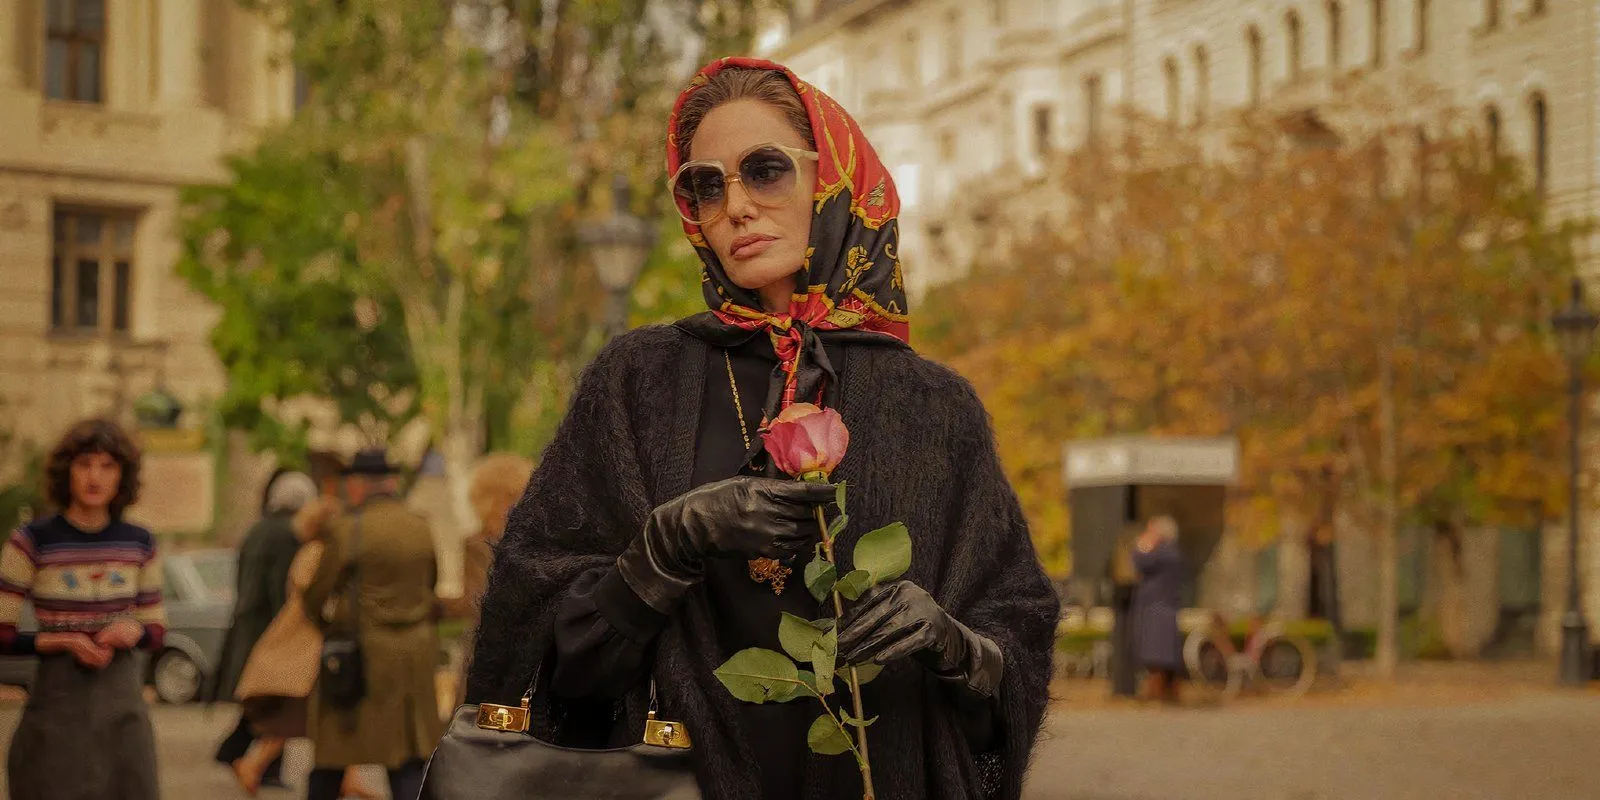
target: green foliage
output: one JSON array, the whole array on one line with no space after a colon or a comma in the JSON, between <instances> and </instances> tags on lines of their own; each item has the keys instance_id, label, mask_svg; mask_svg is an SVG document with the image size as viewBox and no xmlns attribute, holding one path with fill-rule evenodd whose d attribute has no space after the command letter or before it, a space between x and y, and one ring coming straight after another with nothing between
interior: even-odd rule
<instances>
[{"instance_id":1,"label":"green foliage","mask_svg":"<svg viewBox=\"0 0 1600 800\"><path fill-rule=\"evenodd\" d=\"M300 396L315 396L334 401L342 420L398 427L418 412L406 395L418 382L396 295L369 277L376 267L363 261L350 229L365 207L354 169L335 158L312 158L302 150L292 129L268 134L253 153L228 159L229 184L193 187L182 193L185 212L180 231L184 249L176 273L222 311L210 342L228 372L228 389L216 408L227 427L249 431L255 447L292 454L302 443L299 432L269 412L271 404ZM357 303L369 303L369 326L358 321Z\"/></svg>"},{"instance_id":2,"label":"green foliage","mask_svg":"<svg viewBox=\"0 0 1600 800\"><path fill-rule=\"evenodd\" d=\"M778 634L780 643L786 653L797 662L810 663L813 647L820 642L825 634L833 629L833 621L829 619L812 622L783 611L780 621Z\"/></svg>"},{"instance_id":3,"label":"green foliage","mask_svg":"<svg viewBox=\"0 0 1600 800\"><path fill-rule=\"evenodd\" d=\"M853 562L858 571L865 571L871 575L871 583L875 585L896 579L905 573L911 564L912 546L909 531L903 523L896 522L883 528L870 532L862 537L856 545L853 556Z\"/></svg>"},{"instance_id":4,"label":"green foliage","mask_svg":"<svg viewBox=\"0 0 1600 800\"><path fill-rule=\"evenodd\" d=\"M781 653L761 648L748 648L737 653L714 671L715 676L735 697L743 701L760 704L771 701L782 702L794 697L794 686L799 684L799 672L794 662Z\"/></svg>"},{"instance_id":5,"label":"green foliage","mask_svg":"<svg viewBox=\"0 0 1600 800\"><path fill-rule=\"evenodd\" d=\"M809 730L807 738L810 749L814 752L824 755L838 755L851 750L852 746L849 737L838 721L828 714L823 714L814 721Z\"/></svg>"},{"instance_id":6,"label":"green foliage","mask_svg":"<svg viewBox=\"0 0 1600 800\"><path fill-rule=\"evenodd\" d=\"M804 575L806 586L813 596L820 602L824 601L834 589L838 578L836 566L819 554L816 558L807 564Z\"/></svg>"},{"instance_id":7,"label":"green foliage","mask_svg":"<svg viewBox=\"0 0 1600 800\"><path fill-rule=\"evenodd\" d=\"M845 599L853 601L858 600L863 593L874 585L871 573L858 569L849 573L839 580L835 588Z\"/></svg>"}]
</instances>

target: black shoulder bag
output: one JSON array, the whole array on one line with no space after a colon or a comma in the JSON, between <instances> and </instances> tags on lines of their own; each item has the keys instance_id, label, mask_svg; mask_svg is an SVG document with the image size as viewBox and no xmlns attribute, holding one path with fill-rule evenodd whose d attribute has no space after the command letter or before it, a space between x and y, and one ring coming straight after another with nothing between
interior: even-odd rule
<instances>
[{"instance_id":1,"label":"black shoulder bag","mask_svg":"<svg viewBox=\"0 0 1600 800\"><path fill-rule=\"evenodd\" d=\"M650 682L650 703L642 744L610 749L580 749L551 744L530 735L530 703L538 686L538 669L519 707L487 704L459 706L428 763L419 800L519 800L529 796L558 797L568 800L698 800L701 796L692 771L689 734L681 723L656 720L655 681Z\"/></svg>"},{"instance_id":2,"label":"black shoulder bag","mask_svg":"<svg viewBox=\"0 0 1600 800\"><path fill-rule=\"evenodd\" d=\"M350 556L347 569L342 577L348 608L348 621L341 632L331 631L326 635L322 646L318 681L318 694L321 700L335 708L352 709L365 698L366 685L360 638L360 611L359 604L360 576L359 565L362 515L358 510L354 517Z\"/></svg>"}]
</instances>

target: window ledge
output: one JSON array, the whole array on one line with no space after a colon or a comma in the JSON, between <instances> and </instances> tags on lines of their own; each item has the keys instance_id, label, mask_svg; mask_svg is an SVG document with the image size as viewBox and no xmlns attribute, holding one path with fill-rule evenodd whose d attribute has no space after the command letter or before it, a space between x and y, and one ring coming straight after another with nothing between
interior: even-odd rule
<instances>
[{"instance_id":1,"label":"window ledge","mask_svg":"<svg viewBox=\"0 0 1600 800\"><path fill-rule=\"evenodd\" d=\"M42 107L40 122L43 133L72 133L102 136L112 132L156 133L162 122L158 116L144 113L110 109L100 104L58 100L47 100Z\"/></svg>"}]
</instances>

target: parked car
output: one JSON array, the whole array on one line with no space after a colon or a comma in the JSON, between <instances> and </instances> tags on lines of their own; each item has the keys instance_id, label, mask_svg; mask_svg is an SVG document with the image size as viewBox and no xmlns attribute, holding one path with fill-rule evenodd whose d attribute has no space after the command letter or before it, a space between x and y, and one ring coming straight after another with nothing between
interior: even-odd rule
<instances>
[{"instance_id":1,"label":"parked car","mask_svg":"<svg viewBox=\"0 0 1600 800\"><path fill-rule=\"evenodd\" d=\"M164 571L163 601L168 615L168 628L163 649L145 662L147 683L153 686L159 699L165 703L180 704L194 701L217 667L223 642L232 617L237 552L229 549L205 549L169 554L163 559ZM36 665L34 656L0 656L0 684L25 687L31 686ZM37 624L30 604L24 604L20 628L25 631L35 631Z\"/></svg>"}]
</instances>

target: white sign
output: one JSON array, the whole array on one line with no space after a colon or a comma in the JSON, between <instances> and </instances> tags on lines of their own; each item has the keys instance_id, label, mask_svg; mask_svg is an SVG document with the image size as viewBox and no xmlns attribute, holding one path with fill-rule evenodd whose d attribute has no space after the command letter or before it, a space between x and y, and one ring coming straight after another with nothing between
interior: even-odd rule
<instances>
[{"instance_id":1,"label":"white sign","mask_svg":"<svg viewBox=\"0 0 1600 800\"><path fill-rule=\"evenodd\" d=\"M1169 484L1231 485L1238 480L1239 446L1232 438L1169 439L1113 438L1070 442L1064 448L1064 480L1069 488L1115 485Z\"/></svg>"}]
</instances>

